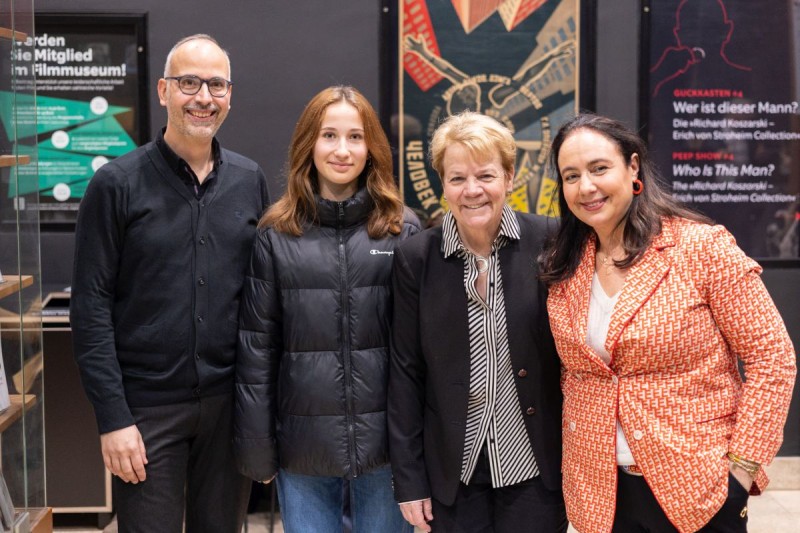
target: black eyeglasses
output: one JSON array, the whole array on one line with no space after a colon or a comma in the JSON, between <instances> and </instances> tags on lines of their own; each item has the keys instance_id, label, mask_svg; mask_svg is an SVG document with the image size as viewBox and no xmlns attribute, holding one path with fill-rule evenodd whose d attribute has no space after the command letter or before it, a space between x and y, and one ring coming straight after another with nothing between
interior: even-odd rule
<instances>
[{"instance_id":1,"label":"black eyeglasses","mask_svg":"<svg viewBox=\"0 0 800 533\"><path fill-rule=\"evenodd\" d=\"M166 80L176 80L180 91L186 95L194 95L198 93L204 83L207 85L209 93L215 97L222 97L226 96L233 82L219 77L215 77L208 79L204 79L194 75L186 75L182 76L165 77Z\"/></svg>"}]
</instances>

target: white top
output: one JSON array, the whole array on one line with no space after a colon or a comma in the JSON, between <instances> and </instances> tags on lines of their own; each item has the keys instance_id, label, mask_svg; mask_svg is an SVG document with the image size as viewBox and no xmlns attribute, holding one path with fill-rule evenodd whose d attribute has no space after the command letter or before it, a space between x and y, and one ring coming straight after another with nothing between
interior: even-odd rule
<instances>
[{"instance_id":1,"label":"white top","mask_svg":"<svg viewBox=\"0 0 800 533\"><path fill-rule=\"evenodd\" d=\"M612 313L620 292L608 297L600 282L596 272L592 279L591 294L588 315L588 325L586 342L602 359L608 366L611 361L610 353L606 351L605 346ZM628 442L617 418L616 427L616 456L618 465L630 465L635 464Z\"/></svg>"}]
</instances>

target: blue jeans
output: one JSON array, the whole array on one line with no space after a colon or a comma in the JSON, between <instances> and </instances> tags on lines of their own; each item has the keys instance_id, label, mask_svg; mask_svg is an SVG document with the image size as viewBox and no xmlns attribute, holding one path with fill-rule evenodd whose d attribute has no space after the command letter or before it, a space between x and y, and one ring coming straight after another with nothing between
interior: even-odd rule
<instances>
[{"instance_id":1,"label":"blue jeans","mask_svg":"<svg viewBox=\"0 0 800 533\"><path fill-rule=\"evenodd\" d=\"M338 533L343 531L343 489L344 479L339 477L326 477L295 474L280 469L277 479L278 495L282 522L286 533ZM403 518L393 495L390 466L386 465L349 481L352 533L410 533L414 530Z\"/></svg>"}]
</instances>

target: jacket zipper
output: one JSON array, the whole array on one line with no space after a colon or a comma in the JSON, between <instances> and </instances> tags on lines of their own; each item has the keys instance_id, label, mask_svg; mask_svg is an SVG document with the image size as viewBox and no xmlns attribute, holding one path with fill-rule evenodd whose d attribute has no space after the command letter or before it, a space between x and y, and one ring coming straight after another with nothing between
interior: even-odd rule
<instances>
[{"instance_id":1,"label":"jacket zipper","mask_svg":"<svg viewBox=\"0 0 800 533\"><path fill-rule=\"evenodd\" d=\"M342 317L341 321L342 333L342 355L344 371L346 402L346 419L349 447L350 471L353 478L357 477L356 471L357 469L353 410L350 337L349 318L349 296L347 288L347 260L342 228L344 216L344 202L338 202L337 217L337 231L338 243Z\"/></svg>"}]
</instances>

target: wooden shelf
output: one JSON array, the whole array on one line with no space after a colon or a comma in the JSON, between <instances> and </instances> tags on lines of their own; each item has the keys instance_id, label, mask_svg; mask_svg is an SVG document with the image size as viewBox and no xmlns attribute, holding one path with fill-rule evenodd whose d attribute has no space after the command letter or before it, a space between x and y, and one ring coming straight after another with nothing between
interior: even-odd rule
<instances>
[{"instance_id":1,"label":"wooden shelf","mask_svg":"<svg viewBox=\"0 0 800 533\"><path fill-rule=\"evenodd\" d=\"M43 323L54 324L69 323L69 317L63 317L67 320L60 320L62 317L54 317L60 319L58 320L49 320L51 317L45 322L40 314L33 314L27 313L21 316L17 314L11 314L4 316L0 316L0 331L3 335L10 334L18 336L20 332L20 325L27 332L34 331L38 331Z\"/></svg>"},{"instance_id":2,"label":"wooden shelf","mask_svg":"<svg viewBox=\"0 0 800 533\"><path fill-rule=\"evenodd\" d=\"M30 394L25 396L25 400L23 405L23 396L18 394L10 394L10 407L1 413L0 414L0 433L1 433L21 417L24 409L26 410L31 408L36 403L36 397Z\"/></svg>"},{"instance_id":3,"label":"wooden shelf","mask_svg":"<svg viewBox=\"0 0 800 533\"><path fill-rule=\"evenodd\" d=\"M4 298L21 290L33 284L33 276L29 275L16 276L14 275L3 275L4 282L0 283L0 298Z\"/></svg>"},{"instance_id":4,"label":"wooden shelf","mask_svg":"<svg viewBox=\"0 0 800 533\"><path fill-rule=\"evenodd\" d=\"M30 156L26 155L14 156L16 155L0 155L0 167L9 167L21 165L26 165L30 163Z\"/></svg>"},{"instance_id":5,"label":"wooden shelf","mask_svg":"<svg viewBox=\"0 0 800 533\"><path fill-rule=\"evenodd\" d=\"M31 529L31 533L53 533L53 511L51 507L46 507L44 508L36 508L16 509L26 511L29 513Z\"/></svg>"},{"instance_id":6,"label":"wooden shelf","mask_svg":"<svg viewBox=\"0 0 800 533\"><path fill-rule=\"evenodd\" d=\"M0 38L2 38L10 40L14 40L18 42L23 42L27 40L28 36L26 33L21 32L12 30L8 28L0 27Z\"/></svg>"}]
</instances>

